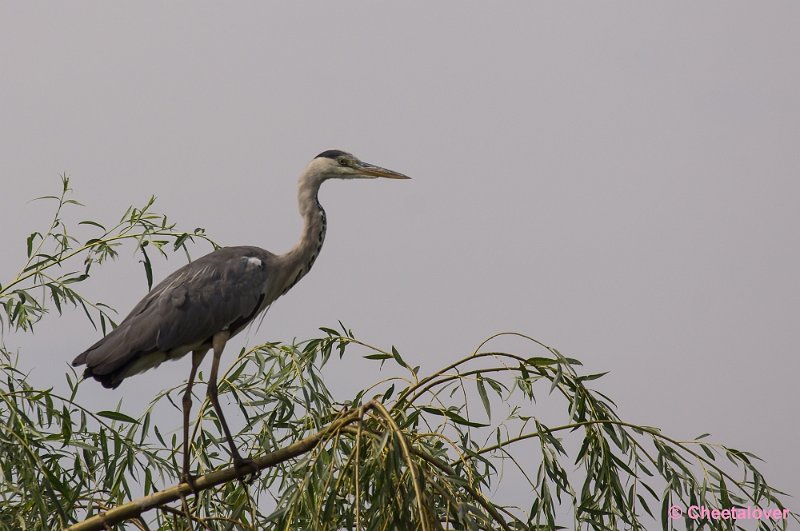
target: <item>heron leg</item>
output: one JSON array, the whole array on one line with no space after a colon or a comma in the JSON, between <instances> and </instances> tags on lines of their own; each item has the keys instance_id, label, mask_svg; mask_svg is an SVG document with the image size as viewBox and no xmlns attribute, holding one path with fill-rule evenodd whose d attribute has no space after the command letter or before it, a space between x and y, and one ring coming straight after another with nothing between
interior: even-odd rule
<instances>
[{"instance_id":1,"label":"heron leg","mask_svg":"<svg viewBox=\"0 0 800 531\"><path fill-rule=\"evenodd\" d=\"M192 485L192 478L189 472L190 463L189 426L190 413L192 404L192 389L197 370L207 351L207 350L193 351L191 370L182 401L183 409L183 463L181 480Z\"/></svg>"},{"instance_id":2,"label":"heron leg","mask_svg":"<svg viewBox=\"0 0 800 531\"><path fill-rule=\"evenodd\" d=\"M212 339L213 355L212 365L208 383L208 396L214 408L230 447L234 465L237 468L253 464L251 460L242 458L237 448L230 431L217 398L217 388L218 370L222 352L226 343L230 336L229 331L222 331L214 335Z\"/></svg>"}]
</instances>

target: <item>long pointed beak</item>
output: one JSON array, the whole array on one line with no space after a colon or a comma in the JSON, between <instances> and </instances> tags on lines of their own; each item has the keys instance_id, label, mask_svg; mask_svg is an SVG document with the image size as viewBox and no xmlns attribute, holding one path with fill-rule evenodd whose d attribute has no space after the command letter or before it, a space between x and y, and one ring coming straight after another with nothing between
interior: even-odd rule
<instances>
[{"instance_id":1,"label":"long pointed beak","mask_svg":"<svg viewBox=\"0 0 800 531\"><path fill-rule=\"evenodd\" d=\"M358 170L366 176L387 178L394 179L410 179L410 177L401 173L367 163L360 162Z\"/></svg>"}]
</instances>

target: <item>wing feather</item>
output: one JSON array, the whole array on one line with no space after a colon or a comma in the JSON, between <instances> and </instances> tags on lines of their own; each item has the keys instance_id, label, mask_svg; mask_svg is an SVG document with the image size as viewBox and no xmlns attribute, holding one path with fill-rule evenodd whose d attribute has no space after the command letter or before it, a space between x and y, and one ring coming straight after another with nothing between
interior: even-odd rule
<instances>
[{"instance_id":1,"label":"wing feather","mask_svg":"<svg viewBox=\"0 0 800 531\"><path fill-rule=\"evenodd\" d=\"M274 255L256 247L227 247L208 254L181 268L166 278L138 303L116 329L74 359L73 365L87 364L86 375L95 377L104 385L116 387L124 376L124 369L143 356L158 352L177 357L208 342L214 334L235 325L234 334L256 316L262 308L268 287L270 266ZM156 356L153 360L164 360Z\"/></svg>"}]
</instances>

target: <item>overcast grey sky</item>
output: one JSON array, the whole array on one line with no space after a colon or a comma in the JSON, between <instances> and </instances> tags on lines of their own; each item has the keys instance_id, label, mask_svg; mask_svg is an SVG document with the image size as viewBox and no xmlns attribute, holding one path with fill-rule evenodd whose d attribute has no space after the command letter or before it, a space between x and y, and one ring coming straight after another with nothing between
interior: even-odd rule
<instances>
[{"instance_id":1,"label":"overcast grey sky","mask_svg":"<svg viewBox=\"0 0 800 531\"><path fill-rule=\"evenodd\" d=\"M384 346L395 344L411 363L434 369L462 355L489 334L505 329L528 333L585 362L591 372L612 371L597 386L615 398L625 419L659 426L679 438L711 432L715 439L762 456L769 481L795 495L800 494L797 337L800 312L799 200L800 149L800 6L795 2L650 3L368 2L17 3L0 6L0 176L2 187L0 283L11 276L23 259L25 236L43 223L50 206L26 200L58 191L58 173L67 172L86 210L72 218L117 219L127 205L158 195L158 207L185 228L204 227L220 244L256 244L278 253L289 249L301 231L295 196L296 178L311 156L334 147L413 176L409 182L330 182L320 193L330 221L325 247L311 274L272 307L263 326L240 343L314 337L317 327L343 321L365 340ZM100 336L80 315L44 321L35 336L10 336L38 385L60 385L66 363ZM123 395L134 412L159 390L187 377L186 358L111 391L86 383L83 399L112 405ZM130 256L105 269L87 289L124 313L145 293L145 279ZM332 387L366 387L379 375L355 372L347 357L329 371ZM179 257L156 267L160 279L182 263Z\"/></svg>"}]
</instances>

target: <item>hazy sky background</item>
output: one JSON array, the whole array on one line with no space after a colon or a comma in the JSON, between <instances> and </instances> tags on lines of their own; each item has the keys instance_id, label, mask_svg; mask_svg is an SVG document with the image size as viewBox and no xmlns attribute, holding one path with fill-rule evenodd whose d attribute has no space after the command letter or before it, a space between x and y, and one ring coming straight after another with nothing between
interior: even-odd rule
<instances>
[{"instance_id":1,"label":"hazy sky background","mask_svg":"<svg viewBox=\"0 0 800 531\"><path fill-rule=\"evenodd\" d=\"M343 2L263 3L17 3L0 6L0 175L2 186L0 283L8 280L23 261L27 233L43 227L52 205L27 200L59 191L59 172L70 174L77 198L88 206L70 219L116 220L128 205L158 195L157 207L186 229L202 226L222 245L255 244L280 253L293 246L302 228L296 205L296 178L311 156L334 147L413 176L414 181L329 182L320 193L330 221L325 247L311 274L272 307L261 329L236 342L312 338L320 326L344 322L363 339L382 346L396 345L410 362L432 370L468 353L482 338L503 329L528 333L585 362L590 372L612 371L596 386L616 399L626 420L654 425L681 439L711 431L714 439L764 457L766 477L776 486L800 496L797 333L800 314L800 148L800 6L795 2L620 3ZM65 364L100 336L76 311L61 319L47 318L34 336L7 335L8 347L18 347L36 385L62 385ZM111 407L124 395L129 412L139 412L157 391L187 378L188 358L107 391L89 382L82 388L82 399ZM145 277L129 253L99 274L86 290L126 313L146 291ZM345 357L327 372L333 389L351 390L379 380L374 367ZM155 267L158 280L184 262L178 257Z\"/></svg>"}]
</instances>

